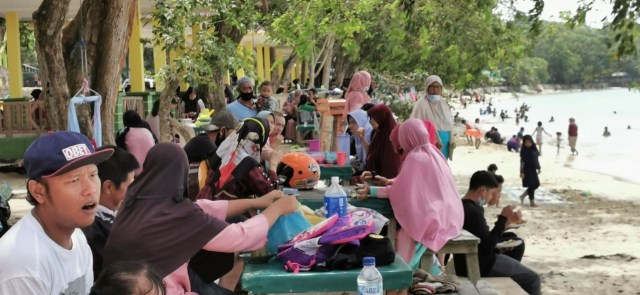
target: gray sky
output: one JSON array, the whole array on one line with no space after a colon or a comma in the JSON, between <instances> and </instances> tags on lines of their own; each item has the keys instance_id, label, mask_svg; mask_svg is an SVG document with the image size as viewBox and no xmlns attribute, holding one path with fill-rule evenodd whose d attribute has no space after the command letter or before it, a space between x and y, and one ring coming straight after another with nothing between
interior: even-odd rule
<instances>
[{"instance_id":1,"label":"gray sky","mask_svg":"<svg viewBox=\"0 0 640 295\"><path fill-rule=\"evenodd\" d=\"M560 14L563 11L569 11L575 14L575 11L582 1L578 0L544 0L545 4L543 12L541 16L542 20L555 21L561 21ZM601 19L607 17L609 23L612 19L611 15L612 5L609 0L595 0L593 5L591 11L587 13L586 22L588 26L601 28L603 24ZM533 7L533 1L529 0L517 0L516 6L519 10L527 12L529 10Z\"/></svg>"}]
</instances>

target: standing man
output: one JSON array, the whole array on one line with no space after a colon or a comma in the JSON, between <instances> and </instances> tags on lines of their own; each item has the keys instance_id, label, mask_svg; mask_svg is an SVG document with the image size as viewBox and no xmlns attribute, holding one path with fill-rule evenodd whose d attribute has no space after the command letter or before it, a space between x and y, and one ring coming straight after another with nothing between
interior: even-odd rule
<instances>
[{"instance_id":1,"label":"standing man","mask_svg":"<svg viewBox=\"0 0 640 295\"><path fill-rule=\"evenodd\" d=\"M105 245L118 210L126 195L127 189L134 179L135 170L139 168L139 164L134 156L125 150L116 146L104 146L96 151L101 151L107 149L113 149L114 153L110 158L97 165L98 169L98 174L101 183L100 192L100 198L94 223L88 227L82 228L92 252L93 258L93 267L94 277L98 277L102 269L102 256Z\"/></svg>"},{"instance_id":2,"label":"standing man","mask_svg":"<svg viewBox=\"0 0 640 295\"><path fill-rule=\"evenodd\" d=\"M93 283L92 255L86 239L80 228L87 227L93 223L97 210L100 193L100 182L97 164L109 158L113 153L112 148L95 152L88 138L79 133L67 131L45 134L35 140L27 149L24 156L24 163L29 179L27 183L27 199L34 207L0 239L0 294L88 294Z\"/></svg>"},{"instance_id":3,"label":"standing man","mask_svg":"<svg viewBox=\"0 0 640 295\"><path fill-rule=\"evenodd\" d=\"M253 90L254 84L254 80L249 77L244 77L237 81L237 88L239 92L238 99L227 106L227 110L231 113L236 117L238 121L242 121L246 118L255 117L258 111L255 104L255 96Z\"/></svg>"},{"instance_id":4,"label":"standing man","mask_svg":"<svg viewBox=\"0 0 640 295\"><path fill-rule=\"evenodd\" d=\"M518 259L522 258L521 253L503 254L496 253L496 246L503 236L506 226L521 221L521 213L512 205L505 206L496 220L494 227L490 230L484 215L483 205L487 203L491 205L496 204L499 200L499 192L495 190L501 190L501 186L493 175L487 171L477 171L471 176L469 188L462 200L464 212L464 221L463 228L481 240L478 246L478 258L481 277L509 277L530 295L539 295L541 285L539 275L521 263ZM460 254L454 254L455 273L465 277L467 273L465 256Z\"/></svg>"},{"instance_id":5,"label":"standing man","mask_svg":"<svg viewBox=\"0 0 640 295\"><path fill-rule=\"evenodd\" d=\"M568 139L572 154L577 155L578 155L578 152L576 148L576 144L578 133L578 127L576 123L574 118L570 118L569 121L570 123L568 129Z\"/></svg>"}]
</instances>

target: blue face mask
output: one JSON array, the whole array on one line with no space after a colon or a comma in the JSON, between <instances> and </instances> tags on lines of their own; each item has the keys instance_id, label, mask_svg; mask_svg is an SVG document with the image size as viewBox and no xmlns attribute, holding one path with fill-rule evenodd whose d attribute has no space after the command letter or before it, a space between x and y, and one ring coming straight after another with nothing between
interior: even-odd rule
<instances>
[{"instance_id":1,"label":"blue face mask","mask_svg":"<svg viewBox=\"0 0 640 295\"><path fill-rule=\"evenodd\" d=\"M441 96L439 95L427 95L428 100L432 102L437 102L441 100Z\"/></svg>"},{"instance_id":2,"label":"blue face mask","mask_svg":"<svg viewBox=\"0 0 640 295\"><path fill-rule=\"evenodd\" d=\"M478 201L478 205L482 207L484 207L484 206L486 203L487 202L483 199L481 199Z\"/></svg>"}]
</instances>

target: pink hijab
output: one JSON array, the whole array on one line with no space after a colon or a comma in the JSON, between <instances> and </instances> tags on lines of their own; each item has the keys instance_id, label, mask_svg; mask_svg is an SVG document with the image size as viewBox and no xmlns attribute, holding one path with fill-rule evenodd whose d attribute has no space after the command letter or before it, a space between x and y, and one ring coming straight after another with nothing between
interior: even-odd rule
<instances>
[{"instance_id":1,"label":"pink hijab","mask_svg":"<svg viewBox=\"0 0 640 295\"><path fill-rule=\"evenodd\" d=\"M464 213L453 175L448 164L436 147L428 142L429 133L420 119L409 119L397 128L398 139L397 143L401 146L406 156L400 171L393 184L388 187L391 204L396 218L402 227L412 239L423 244L433 251L438 251L449 240L458 236L462 228L464 219Z\"/></svg>"},{"instance_id":2,"label":"pink hijab","mask_svg":"<svg viewBox=\"0 0 640 295\"><path fill-rule=\"evenodd\" d=\"M422 121L424 125L427 129L429 136L429 142L434 145L436 144L437 129L434 123L430 121L425 119L426 120L422 120Z\"/></svg>"},{"instance_id":3,"label":"pink hijab","mask_svg":"<svg viewBox=\"0 0 640 295\"><path fill-rule=\"evenodd\" d=\"M359 109L365 104L370 102L370 96L365 92L365 88L370 87L371 81L371 77L369 73L365 71L360 71L355 73L352 77L350 81L349 86L345 95L346 103L342 118L346 120L348 114L354 110Z\"/></svg>"}]
</instances>

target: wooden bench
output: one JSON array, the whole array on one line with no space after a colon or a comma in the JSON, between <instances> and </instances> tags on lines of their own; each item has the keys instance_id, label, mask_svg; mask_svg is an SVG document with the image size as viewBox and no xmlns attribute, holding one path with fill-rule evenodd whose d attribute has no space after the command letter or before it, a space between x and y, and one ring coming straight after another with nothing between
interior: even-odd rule
<instances>
[{"instance_id":1,"label":"wooden bench","mask_svg":"<svg viewBox=\"0 0 640 295\"><path fill-rule=\"evenodd\" d=\"M447 242L437 253L465 254L467 271L469 279L474 286L480 278L480 274L478 258L478 245L480 240L472 234L465 230L462 230L461 234L457 237ZM430 269L433 262L432 259L434 252L427 250L421 259L421 269Z\"/></svg>"},{"instance_id":2,"label":"wooden bench","mask_svg":"<svg viewBox=\"0 0 640 295\"><path fill-rule=\"evenodd\" d=\"M486 277L479 280L476 287L480 295L528 295L516 282L514 282L511 278L507 277Z\"/></svg>"},{"instance_id":3,"label":"wooden bench","mask_svg":"<svg viewBox=\"0 0 640 295\"><path fill-rule=\"evenodd\" d=\"M510 278L506 277L487 277L480 279L475 287L468 278L458 278L460 284L458 292L446 293L448 295L527 295L527 293L516 283ZM438 295L441 293L435 293Z\"/></svg>"},{"instance_id":4,"label":"wooden bench","mask_svg":"<svg viewBox=\"0 0 640 295\"><path fill-rule=\"evenodd\" d=\"M311 293L326 294L330 292L353 292L357 291L357 277L362 269L340 270L335 270L323 272L308 272L290 273L285 271L282 264L279 260L272 259L269 263L257 264L245 263L241 280L243 289L253 294L294 293ZM412 270L408 266L400 257L396 255L395 262L390 265L377 267L383 277L383 287L387 290L405 290L409 288L412 282Z\"/></svg>"}]
</instances>

